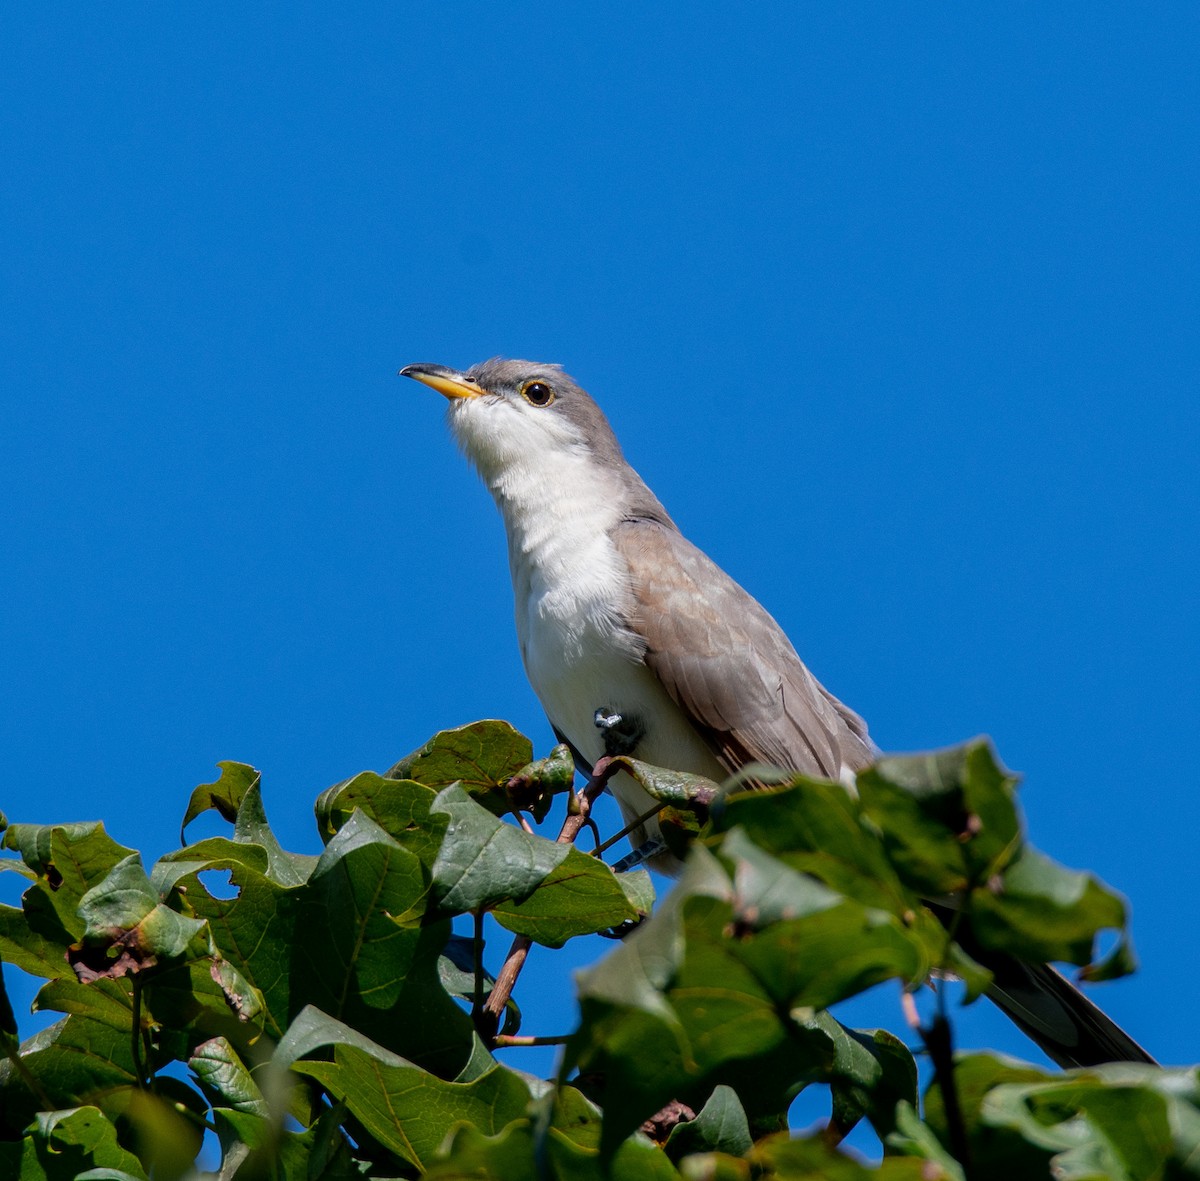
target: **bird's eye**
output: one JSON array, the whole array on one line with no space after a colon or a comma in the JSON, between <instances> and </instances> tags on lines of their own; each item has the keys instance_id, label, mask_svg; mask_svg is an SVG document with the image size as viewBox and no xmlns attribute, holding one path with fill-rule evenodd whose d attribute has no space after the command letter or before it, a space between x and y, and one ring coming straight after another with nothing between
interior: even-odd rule
<instances>
[{"instance_id":1,"label":"bird's eye","mask_svg":"<svg viewBox=\"0 0 1200 1181\"><path fill-rule=\"evenodd\" d=\"M521 388L521 394L529 403L537 407L545 407L552 403L556 397L553 390L548 384L538 381L532 381L524 384Z\"/></svg>"}]
</instances>

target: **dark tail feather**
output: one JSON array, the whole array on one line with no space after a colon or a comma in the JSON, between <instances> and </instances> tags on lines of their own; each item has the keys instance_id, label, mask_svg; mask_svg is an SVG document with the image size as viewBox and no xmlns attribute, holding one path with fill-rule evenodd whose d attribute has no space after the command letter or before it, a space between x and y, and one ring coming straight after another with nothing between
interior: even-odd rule
<instances>
[{"instance_id":1,"label":"dark tail feather","mask_svg":"<svg viewBox=\"0 0 1200 1181\"><path fill-rule=\"evenodd\" d=\"M1155 1064L1155 1060L1086 996L1051 966L1026 963L1003 954L983 954L976 957L994 974L994 981L985 994L1057 1063L1064 1068L1094 1066L1112 1062L1133 1062Z\"/></svg>"}]
</instances>

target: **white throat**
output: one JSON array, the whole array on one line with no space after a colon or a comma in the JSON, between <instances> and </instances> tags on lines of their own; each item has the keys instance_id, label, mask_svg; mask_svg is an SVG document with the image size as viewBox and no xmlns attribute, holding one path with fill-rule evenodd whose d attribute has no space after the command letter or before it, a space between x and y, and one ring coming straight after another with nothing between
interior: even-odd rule
<instances>
[{"instance_id":1,"label":"white throat","mask_svg":"<svg viewBox=\"0 0 1200 1181\"><path fill-rule=\"evenodd\" d=\"M586 452L553 450L542 455L536 464L511 464L486 480L503 517L506 531L518 637L526 667L535 686L551 671L542 667L541 647L552 662L570 665L594 655L597 642L608 648L615 642L633 656L632 645L623 634L622 614L628 599L627 570L619 559L609 534L623 514L616 482L596 465ZM538 643L542 631L549 630L548 645Z\"/></svg>"},{"instance_id":2,"label":"white throat","mask_svg":"<svg viewBox=\"0 0 1200 1181\"><path fill-rule=\"evenodd\" d=\"M620 614L628 598L627 571L617 558L609 533L623 515L621 476L599 463L571 425L546 414L537 416L532 438L530 417L513 407L471 399L451 405L450 424L454 435L492 493L505 523L514 593L518 636L531 680L530 646L533 633L545 624L554 627L559 659L575 657L589 629L610 633L620 629Z\"/></svg>"}]
</instances>

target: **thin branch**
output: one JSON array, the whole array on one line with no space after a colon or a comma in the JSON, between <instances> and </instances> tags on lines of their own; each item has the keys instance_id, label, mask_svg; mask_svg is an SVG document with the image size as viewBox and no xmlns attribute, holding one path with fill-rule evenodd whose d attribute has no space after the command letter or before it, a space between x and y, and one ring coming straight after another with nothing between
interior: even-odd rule
<instances>
[{"instance_id":1,"label":"thin branch","mask_svg":"<svg viewBox=\"0 0 1200 1181\"><path fill-rule=\"evenodd\" d=\"M472 1005L472 1018L477 1019L482 1011L483 1003L484 979L483 956L484 943L483 932L483 913L482 909L474 913L474 936L473 943L474 965L474 983Z\"/></svg>"},{"instance_id":2,"label":"thin branch","mask_svg":"<svg viewBox=\"0 0 1200 1181\"><path fill-rule=\"evenodd\" d=\"M565 1045L569 1041L569 1036L535 1036L497 1035L494 1039L495 1047L504 1048Z\"/></svg>"},{"instance_id":3,"label":"thin branch","mask_svg":"<svg viewBox=\"0 0 1200 1181\"><path fill-rule=\"evenodd\" d=\"M941 1094L946 1119L951 1152L963 1167L964 1175L969 1181L973 1174L970 1147L954 1074L953 1046L951 1026L943 1012L939 1012L929 1027L921 1029L921 1033L935 1071L935 1080Z\"/></svg>"},{"instance_id":4,"label":"thin branch","mask_svg":"<svg viewBox=\"0 0 1200 1181\"><path fill-rule=\"evenodd\" d=\"M969 1141L955 1079L952 1028L946 1014L946 988L936 990L938 1012L928 1026L921 1022L913 994L907 991L902 994L902 1007L907 1022L921 1038L934 1069L934 1081L941 1094L946 1121L950 1153L961 1163L966 1181L971 1181L973 1171Z\"/></svg>"},{"instance_id":5,"label":"thin branch","mask_svg":"<svg viewBox=\"0 0 1200 1181\"><path fill-rule=\"evenodd\" d=\"M497 1029L532 945L532 940L526 936L516 936L481 1012L492 1020ZM588 822L592 805L605 788L608 779L620 768L611 764L611 760L603 759L596 765L585 791L571 797L571 803L557 839L558 843L571 844Z\"/></svg>"},{"instance_id":6,"label":"thin branch","mask_svg":"<svg viewBox=\"0 0 1200 1181\"><path fill-rule=\"evenodd\" d=\"M620 840L644 824L662 811L667 804L660 802L628 824L611 837L600 844L593 850L592 855L598 857Z\"/></svg>"},{"instance_id":7,"label":"thin branch","mask_svg":"<svg viewBox=\"0 0 1200 1181\"><path fill-rule=\"evenodd\" d=\"M515 937L499 973L487 998L480 1011L491 1019L494 1028L499 1028L500 1021L532 944L532 940L523 934Z\"/></svg>"}]
</instances>

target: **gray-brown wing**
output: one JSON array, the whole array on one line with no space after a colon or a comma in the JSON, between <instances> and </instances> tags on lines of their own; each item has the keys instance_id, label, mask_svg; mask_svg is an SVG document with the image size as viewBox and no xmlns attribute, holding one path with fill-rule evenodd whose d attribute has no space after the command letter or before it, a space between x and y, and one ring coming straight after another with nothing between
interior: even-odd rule
<instances>
[{"instance_id":1,"label":"gray-brown wing","mask_svg":"<svg viewBox=\"0 0 1200 1181\"><path fill-rule=\"evenodd\" d=\"M843 766L855 769L871 761L873 749L861 718L826 691L806 668L779 625L749 594L674 529L653 521L635 520L622 523L615 532L615 544L630 566L633 602L630 625L645 641L645 661L704 736L723 765L732 772L754 760L813 775L837 779Z\"/></svg>"}]
</instances>

